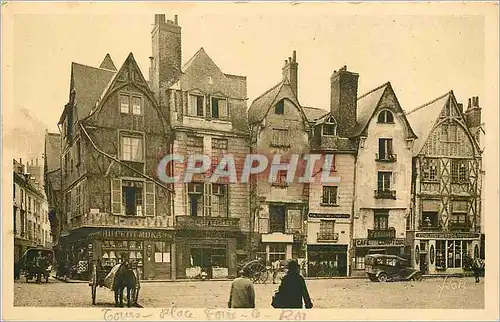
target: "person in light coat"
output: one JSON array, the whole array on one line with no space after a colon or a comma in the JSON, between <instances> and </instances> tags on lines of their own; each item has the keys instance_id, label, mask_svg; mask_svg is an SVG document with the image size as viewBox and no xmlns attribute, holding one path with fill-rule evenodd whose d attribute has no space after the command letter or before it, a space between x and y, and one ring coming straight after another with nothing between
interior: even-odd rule
<instances>
[{"instance_id":1,"label":"person in light coat","mask_svg":"<svg viewBox=\"0 0 500 322\"><path fill-rule=\"evenodd\" d=\"M229 308L255 308L255 292L254 287L252 282L249 278L250 272L248 268L244 267L241 273L241 277L236 278L232 283L228 305Z\"/></svg>"}]
</instances>

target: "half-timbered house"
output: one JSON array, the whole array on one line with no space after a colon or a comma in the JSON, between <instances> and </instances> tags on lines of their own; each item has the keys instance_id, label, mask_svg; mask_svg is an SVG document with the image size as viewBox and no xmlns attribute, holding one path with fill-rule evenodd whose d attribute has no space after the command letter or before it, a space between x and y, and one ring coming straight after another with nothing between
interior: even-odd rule
<instances>
[{"instance_id":1,"label":"half-timbered house","mask_svg":"<svg viewBox=\"0 0 500 322\"><path fill-rule=\"evenodd\" d=\"M480 250L480 238L481 158L478 144L471 132L461 104L458 103L452 91L430 102L407 113L407 117L418 136L414 146L413 155L412 199L412 213L408 222L408 239L412 255L412 265L425 273L431 274L442 273L449 274L462 272L467 257L478 257Z\"/></svg>"}]
</instances>

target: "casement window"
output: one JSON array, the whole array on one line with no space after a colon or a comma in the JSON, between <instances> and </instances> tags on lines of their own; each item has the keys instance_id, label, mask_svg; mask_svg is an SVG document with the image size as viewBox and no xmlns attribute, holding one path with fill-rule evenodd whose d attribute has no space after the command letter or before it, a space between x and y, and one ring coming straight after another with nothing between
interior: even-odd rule
<instances>
[{"instance_id":1,"label":"casement window","mask_svg":"<svg viewBox=\"0 0 500 322\"><path fill-rule=\"evenodd\" d=\"M143 98L142 96L138 94L126 93L121 93L120 96L120 111L123 115L124 114L143 115Z\"/></svg>"},{"instance_id":2,"label":"casement window","mask_svg":"<svg viewBox=\"0 0 500 322\"><path fill-rule=\"evenodd\" d=\"M220 184L212 184L212 200L211 215L214 217L228 217L228 185Z\"/></svg>"},{"instance_id":3,"label":"casement window","mask_svg":"<svg viewBox=\"0 0 500 322\"><path fill-rule=\"evenodd\" d=\"M188 136L187 139L187 149L188 154L202 154L203 152L204 145L204 141L203 137L192 136Z\"/></svg>"},{"instance_id":4,"label":"casement window","mask_svg":"<svg viewBox=\"0 0 500 322\"><path fill-rule=\"evenodd\" d=\"M441 125L440 140L443 142L457 142L458 140L458 128L456 124L447 124L443 123Z\"/></svg>"},{"instance_id":5,"label":"casement window","mask_svg":"<svg viewBox=\"0 0 500 322\"><path fill-rule=\"evenodd\" d=\"M155 184L152 182L145 182L136 180L120 179L112 179L111 184L112 213L119 214L130 216L155 216Z\"/></svg>"},{"instance_id":6,"label":"casement window","mask_svg":"<svg viewBox=\"0 0 500 322\"><path fill-rule=\"evenodd\" d=\"M451 178L453 183L465 183L469 180L468 173L468 164L467 160L459 160L453 159L455 160L451 160Z\"/></svg>"},{"instance_id":7,"label":"casement window","mask_svg":"<svg viewBox=\"0 0 500 322\"><path fill-rule=\"evenodd\" d=\"M284 101L283 99L281 100L275 104L275 114L282 115L284 114Z\"/></svg>"},{"instance_id":8,"label":"casement window","mask_svg":"<svg viewBox=\"0 0 500 322\"><path fill-rule=\"evenodd\" d=\"M228 185L224 184L190 183L186 185L187 191L187 203L186 207L188 215L193 216L222 217L228 217Z\"/></svg>"},{"instance_id":9,"label":"casement window","mask_svg":"<svg viewBox=\"0 0 500 322\"><path fill-rule=\"evenodd\" d=\"M432 182L438 181L439 164L439 160L438 159L434 159L426 158L423 162L422 167L422 171L423 181L434 181Z\"/></svg>"},{"instance_id":10,"label":"casement window","mask_svg":"<svg viewBox=\"0 0 500 322\"><path fill-rule=\"evenodd\" d=\"M227 156L228 148L228 140L226 139L212 138L211 142L212 150L212 154L211 161L214 169L222 159L226 154Z\"/></svg>"},{"instance_id":11,"label":"casement window","mask_svg":"<svg viewBox=\"0 0 500 322\"><path fill-rule=\"evenodd\" d=\"M336 134L336 124L335 120L331 117L324 122L324 123L322 127L322 135L329 136L335 136Z\"/></svg>"},{"instance_id":12,"label":"casement window","mask_svg":"<svg viewBox=\"0 0 500 322\"><path fill-rule=\"evenodd\" d=\"M394 123L394 118L393 113L387 110L384 110L379 113L377 121L379 123Z\"/></svg>"},{"instance_id":13,"label":"casement window","mask_svg":"<svg viewBox=\"0 0 500 322\"><path fill-rule=\"evenodd\" d=\"M205 185L202 183L187 183L187 202L188 214L191 216L203 216L204 208L204 197Z\"/></svg>"},{"instance_id":14,"label":"casement window","mask_svg":"<svg viewBox=\"0 0 500 322\"><path fill-rule=\"evenodd\" d=\"M228 111L228 107L227 100L223 98L212 97L211 100L211 117L217 119L227 119L229 115Z\"/></svg>"},{"instance_id":15,"label":"casement window","mask_svg":"<svg viewBox=\"0 0 500 322\"><path fill-rule=\"evenodd\" d=\"M378 173L378 180L377 185L378 191L386 191L391 190L392 172L388 172L380 171Z\"/></svg>"},{"instance_id":16,"label":"casement window","mask_svg":"<svg viewBox=\"0 0 500 322\"><path fill-rule=\"evenodd\" d=\"M322 200L322 204L327 205L337 205L338 190L338 186L324 186L323 189Z\"/></svg>"},{"instance_id":17,"label":"casement window","mask_svg":"<svg viewBox=\"0 0 500 322\"><path fill-rule=\"evenodd\" d=\"M128 161L144 161L143 152L144 154L143 137L141 136L137 136L126 134L120 134L121 143L121 159Z\"/></svg>"},{"instance_id":18,"label":"casement window","mask_svg":"<svg viewBox=\"0 0 500 322\"><path fill-rule=\"evenodd\" d=\"M285 170L278 170L276 174L276 178L273 184L275 186L285 186L288 184L286 178L287 180L287 171Z\"/></svg>"},{"instance_id":19,"label":"casement window","mask_svg":"<svg viewBox=\"0 0 500 322\"><path fill-rule=\"evenodd\" d=\"M422 227L425 228L434 228L438 227L438 212L436 211L423 211L422 214Z\"/></svg>"},{"instance_id":20,"label":"casement window","mask_svg":"<svg viewBox=\"0 0 500 322\"><path fill-rule=\"evenodd\" d=\"M365 256L356 256L355 259L355 269L357 269L361 270L365 269Z\"/></svg>"},{"instance_id":21,"label":"casement window","mask_svg":"<svg viewBox=\"0 0 500 322\"><path fill-rule=\"evenodd\" d=\"M389 213L386 211L376 211L374 214L374 229L377 230L387 230L388 228L388 221Z\"/></svg>"},{"instance_id":22,"label":"casement window","mask_svg":"<svg viewBox=\"0 0 500 322\"><path fill-rule=\"evenodd\" d=\"M286 258L286 244L282 243L274 243L269 245L269 260L271 264L277 260L285 260Z\"/></svg>"},{"instance_id":23,"label":"casement window","mask_svg":"<svg viewBox=\"0 0 500 322\"><path fill-rule=\"evenodd\" d=\"M379 138L379 146L378 159L381 160L392 160L394 159L393 146L393 140L388 138Z\"/></svg>"},{"instance_id":24,"label":"casement window","mask_svg":"<svg viewBox=\"0 0 500 322\"><path fill-rule=\"evenodd\" d=\"M204 97L205 96L189 94L188 111L188 116L194 116L203 117L204 115Z\"/></svg>"},{"instance_id":25,"label":"casement window","mask_svg":"<svg viewBox=\"0 0 500 322\"><path fill-rule=\"evenodd\" d=\"M286 216L285 214L286 210L285 207L281 206L270 206L269 209L269 218L270 232L272 233L276 232L285 233L286 220Z\"/></svg>"},{"instance_id":26,"label":"casement window","mask_svg":"<svg viewBox=\"0 0 500 322\"><path fill-rule=\"evenodd\" d=\"M273 129L272 132L273 136L272 137L272 141L271 146L276 147L290 147L290 137L289 130L287 129Z\"/></svg>"},{"instance_id":27,"label":"casement window","mask_svg":"<svg viewBox=\"0 0 500 322\"><path fill-rule=\"evenodd\" d=\"M335 225L335 221L331 220L321 220L320 222L320 226L319 235L325 238L333 238L335 230L334 231Z\"/></svg>"}]
</instances>

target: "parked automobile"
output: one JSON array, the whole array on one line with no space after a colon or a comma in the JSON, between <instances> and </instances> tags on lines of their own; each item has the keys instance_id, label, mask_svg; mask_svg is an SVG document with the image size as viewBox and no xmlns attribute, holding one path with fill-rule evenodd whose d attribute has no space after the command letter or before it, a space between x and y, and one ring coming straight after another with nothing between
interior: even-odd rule
<instances>
[{"instance_id":1,"label":"parked automobile","mask_svg":"<svg viewBox=\"0 0 500 322\"><path fill-rule=\"evenodd\" d=\"M398 256L382 254L373 254L365 256L365 271L369 279L374 282L399 281L403 280L404 281L411 280L420 281L422 278L422 273L418 270L411 268L408 260L407 260Z\"/></svg>"}]
</instances>

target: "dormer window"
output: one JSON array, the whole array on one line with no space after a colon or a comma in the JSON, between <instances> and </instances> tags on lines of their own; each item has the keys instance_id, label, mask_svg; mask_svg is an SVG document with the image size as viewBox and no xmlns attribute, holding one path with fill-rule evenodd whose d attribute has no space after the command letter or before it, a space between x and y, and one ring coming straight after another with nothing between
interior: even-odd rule
<instances>
[{"instance_id":1,"label":"dormer window","mask_svg":"<svg viewBox=\"0 0 500 322\"><path fill-rule=\"evenodd\" d=\"M188 115L190 116L194 116L203 117L204 115L204 96L190 94L189 97Z\"/></svg>"},{"instance_id":2,"label":"dormer window","mask_svg":"<svg viewBox=\"0 0 500 322\"><path fill-rule=\"evenodd\" d=\"M227 119L228 117L228 111L227 100L223 98L213 97L211 99L211 114L212 118L219 119Z\"/></svg>"},{"instance_id":3,"label":"dormer window","mask_svg":"<svg viewBox=\"0 0 500 322\"><path fill-rule=\"evenodd\" d=\"M336 123L334 119L332 118L328 118L324 123L322 127L322 135L331 136L337 135L336 134Z\"/></svg>"},{"instance_id":4,"label":"dormer window","mask_svg":"<svg viewBox=\"0 0 500 322\"><path fill-rule=\"evenodd\" d=\"M394 123L394 117L392 113L388 110L384 110L380 112L378 116L378 123Z\"/></svg>"},{"instance_id":5,"label":"dormer window","mask_svg":"<svg viewBox=\"0 0 500 322\"><path fill-rule=\"evenodd\" d=\"M120 112L123 114L143 115L143 100L141 95L137 94L125 93L121 93L120 96Z\"/></svg>"},{"instance_id":6,"label":"dormer window","mask_svg":"<svg viewBox=\"0 0 500 322\"><path fill-rule=\"evenodd\" d=\"M276 102L275 109L275 114L282 115L284 114L284 100L280 100L277 104Z\"/></svg>"}]
</instances>

